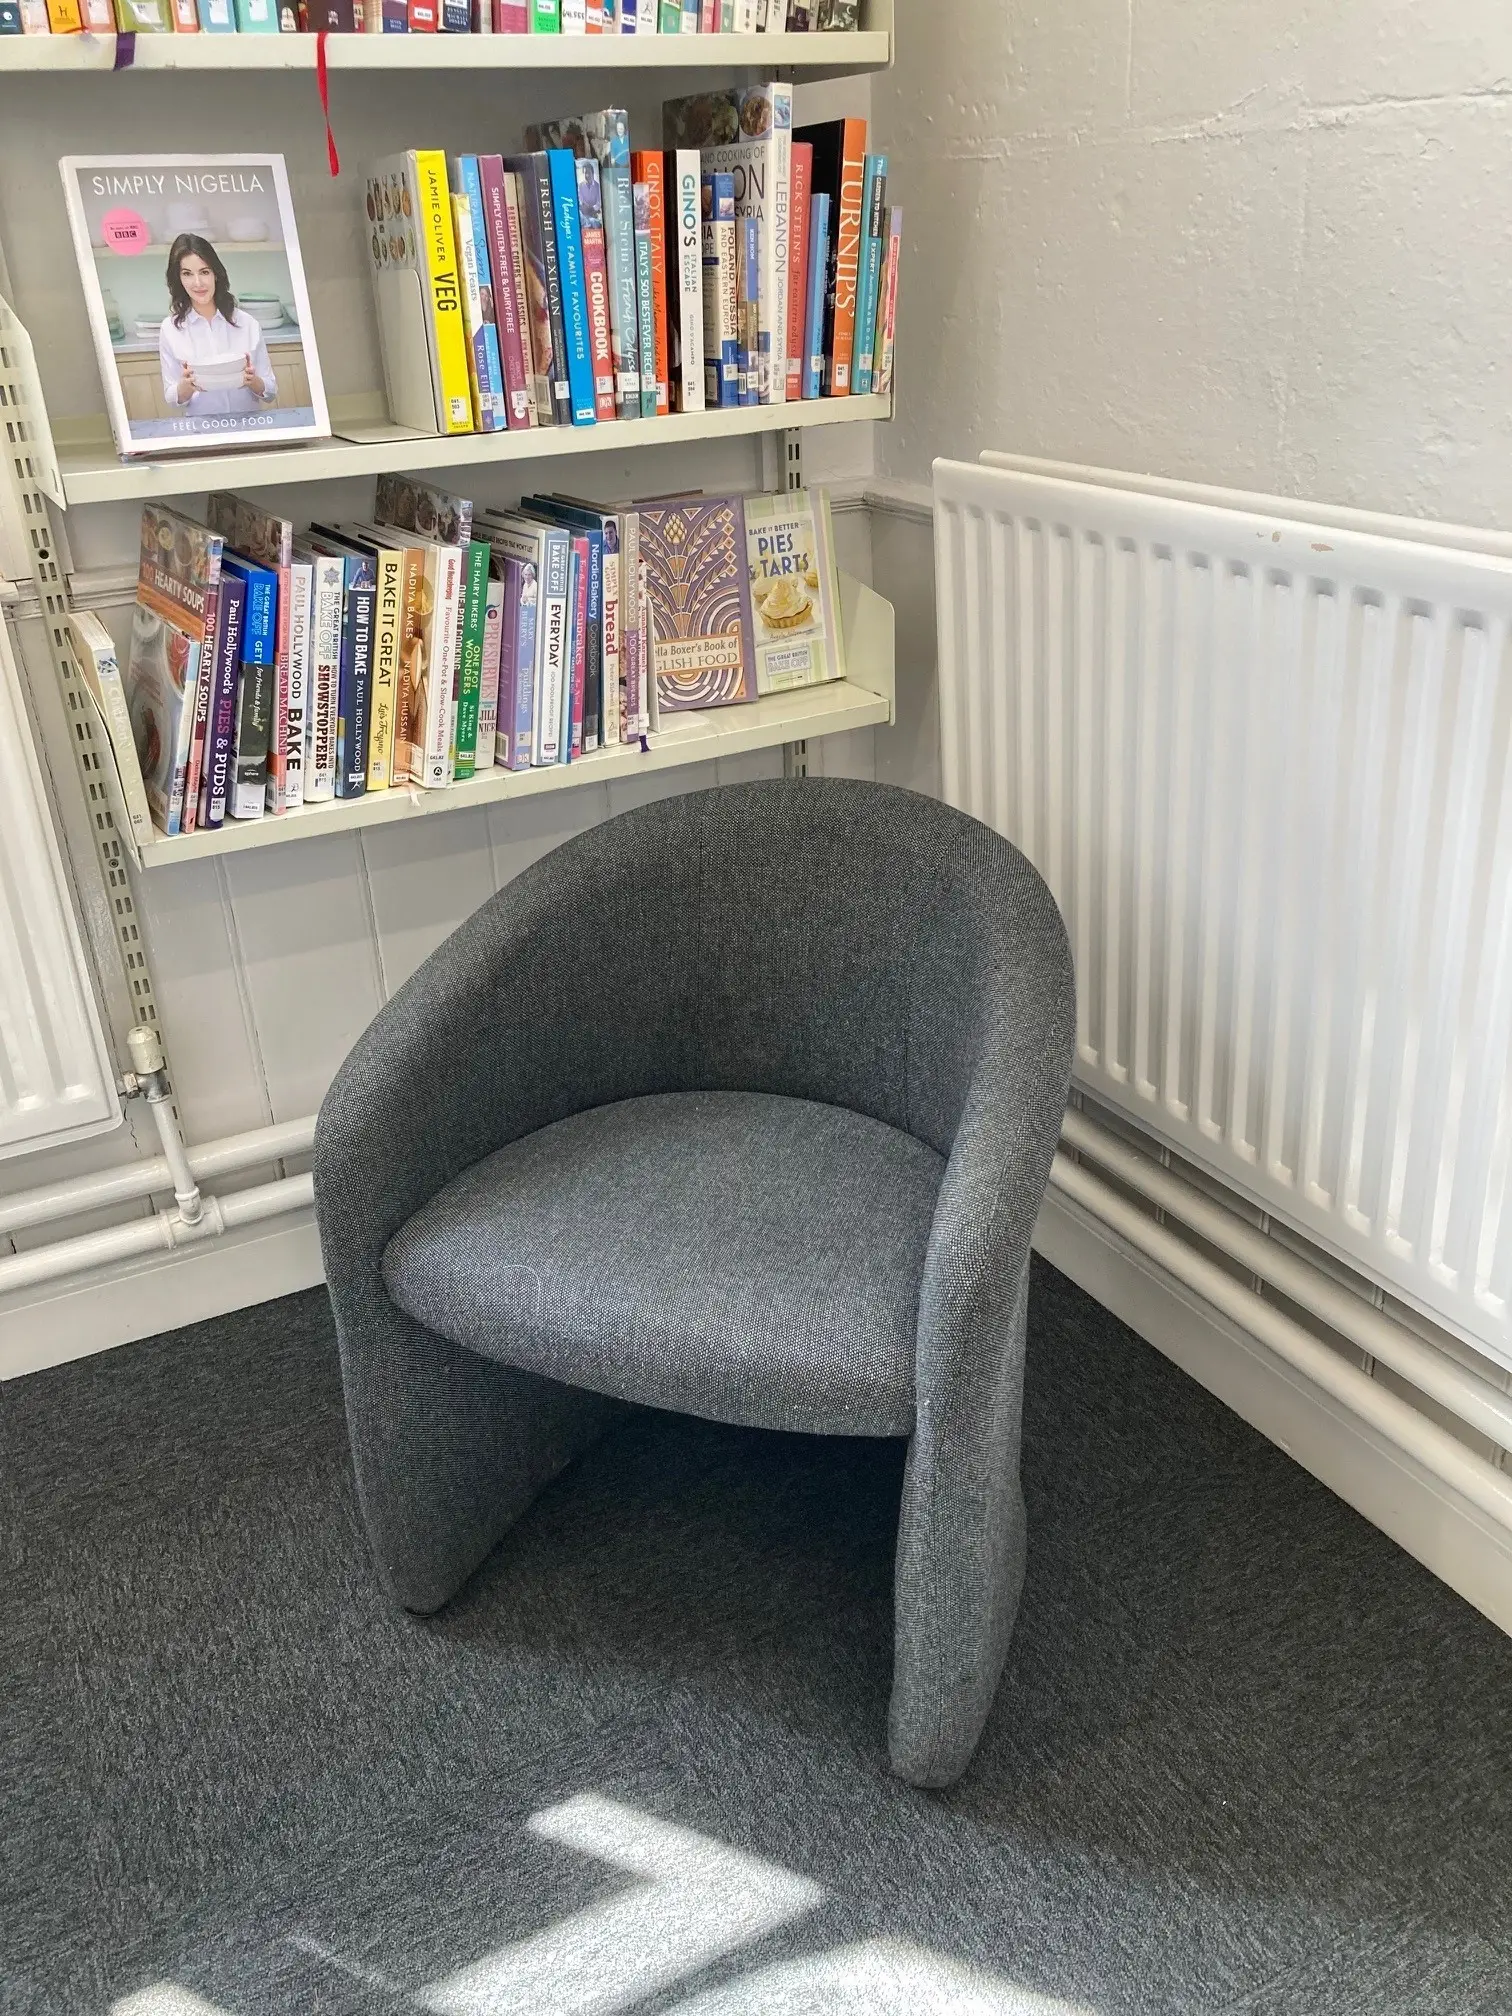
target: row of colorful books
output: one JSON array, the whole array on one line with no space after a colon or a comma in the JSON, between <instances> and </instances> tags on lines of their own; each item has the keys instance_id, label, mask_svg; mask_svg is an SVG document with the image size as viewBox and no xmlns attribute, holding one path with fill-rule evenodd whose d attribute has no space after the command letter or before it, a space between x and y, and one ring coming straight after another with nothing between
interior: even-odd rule
<instances>
[{"instance_id":1,"label":"row of colorful books","mask_svg":"<svg viewBox=\"0 0 1512 2016\"><path fill-rule=\"evenodd\" d=\"M399 478L382 477L371 520L297 528L227 492L210 496L204 524L157 503L142 511L137 598L124 676L107 626L87 611L69 619L81 664L115 749L126 806L139 842L194 831L403 786L443 790L496 766L511 770L569 763L601 747L645 742L665 710L731 705L844 676L833 536L823 492L680 498L612 505L554 495L525 496L515 510L475 510L471 501Z\"/></svg>"},{"instance_id":2,"label":"row of colorful books","mask_svg":"<svg viewBox=\"0 0 1512 2016\"><path fill-rule=\"evenodd\" d=\"M858 0L0 0L0 34L141 33L287 33L302 32L527 34L666 34L852 32L858 28Z\"/></svg>"},{"instance_id":3,"label":"row of colorful books","mask_svg":"<svg viewBox=\"0 0 1512 2016\"><path fill-rule=\"evenodd\" d=\"M842 118L793 131L791 85L778 82L672 100L664 106L662 150L633 149L627 112L616 108L530 127L523 154L447 155L416 149L377 162L365 182L366 219L389 407L396 424L442 434L570 424L890 390L892 378L902 211L888 204L888 157L866 152L866 121Z\"/></svg>"}]
</instances>

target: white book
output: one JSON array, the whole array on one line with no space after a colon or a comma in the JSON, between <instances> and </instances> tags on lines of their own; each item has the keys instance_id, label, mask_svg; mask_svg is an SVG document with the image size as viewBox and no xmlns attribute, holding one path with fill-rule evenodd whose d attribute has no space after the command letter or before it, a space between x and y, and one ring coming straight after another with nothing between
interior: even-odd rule
<instances>
[{"instance_id":1,"label":"white book","mask_svg":"<svg viewBox=\"0 0 1512 2016\"><path fill-rule=\"evenodd\" d=\"M152 820L137 754L115 643L103 620L89 611L66 618L74 650L112 752L123 805L132 834L139 848L152 843Z\"/></svg>"},{"instance_id":2,"label":"white book","mask_svg":"<svg viewBox=\"0 0 1512 2016\"><path fill-rule=\"evenodd\" d=\"M309 561L292 561L288 572L289 612L289 641L283 812L302 807L305 795L305 749L309 701L312 634L313 566Z\"/></svg>"},{"instance_id":3,"label":"white book","mask_svg":"<svg viewBox=\"0 0 1512 2016\"><path fill-rule=\"evenodd\" d=\"M307 547L296 547L296 558L310 564L312 571L312 605L308 678L304 803L332 800L335 794L340 673L345 596L345 562L340 558L317 554Z\"/></svg>"},{"instance_id":4,"label":"white book","mask_svg":"<svg viewBox=\"0 0 1512 2016\"><path fill-rule=\"evenodd\" d=\"M562 760L561 727L564 693L570 694L570 669L567 656L571 534L567 530L516 514L488 512L474 534L488 539L500 554L534 564L538 586L535 665L533 669L533 765L550 765Z\"/></svg>"},{"instance_id":5,"label":"white book","mask_svg":"<svg viewBox=\"0 0 1512 2016\"><path fill-rule=\"evenodd\" d=\"M475 767L481 771L496 762L498 697L503 638L504 582L491 577L486 584L483 647L480 681Z\"/></svg>"},{"instance_id":6,"label":"white book","mask_svg":"<svg viewBox=\"0 0 1512 2016\"><path fill-rule=\"evenodd\" d=\"M584 0L561 0L560 17L560 33L564 35L587 35L586 5Z\"/></svg>"},{"instance_id":7,"label":"white book","mask_svg":"<svg viewBox=\"0 0 1512 2016\"><path fill-rule=\"evenodd\" d=\"M758 32L758 19L757 0L734 0L733 32L741 34L752 34Z\"/></svg>"},{"instance_id":8,"label":"white book","mask_svg":"<svg viewBox=\"0 0 1512 2016\"><path fill-rule=\"evenodd\" d=\"M676 288L676 321L679 355L672 372L679 390L676 411L693 412L705 410L705 372L700 158L697 149L678 149L673 151L673 185L667 196L675 223L676 270L668 279Z\"/></svg>"}]
</instances>

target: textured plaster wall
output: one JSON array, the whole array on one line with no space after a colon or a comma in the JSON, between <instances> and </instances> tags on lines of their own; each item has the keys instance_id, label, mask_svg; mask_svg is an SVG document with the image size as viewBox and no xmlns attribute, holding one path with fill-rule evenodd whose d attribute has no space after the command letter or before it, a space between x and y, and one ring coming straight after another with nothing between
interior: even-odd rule
<instances>
[{"instance_id":1,"label":"textured plaster wall","mask_svg":"<svg viewBox=\"0 0 1512 2016\"><path fill-rule=\"evenodd\" d=\"M874 87L874 121L908 225L900 314L900 422L878 431L884 472L923 481L935 454L972 455L984 445L1465 522L1512 528L1512 9L1498 0L947 0L942 8L898 0L898 65Z\"/></svg>"}]
</instances>

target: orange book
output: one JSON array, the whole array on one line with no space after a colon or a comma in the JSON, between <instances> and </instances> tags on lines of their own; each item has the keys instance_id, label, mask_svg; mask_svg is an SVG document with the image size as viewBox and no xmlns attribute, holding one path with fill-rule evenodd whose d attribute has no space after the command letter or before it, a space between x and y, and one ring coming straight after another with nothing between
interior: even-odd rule
<instances>
[{"instance_id":1,"label":"orange book","mask_svg":"<svg viewBox=\"0 0 1512 2016\"><path fill-rule=\"evenodd\" d=\"M50 30L54 34L68 34L82 32L83 24L78 0L46 0L46 9Z\"/></svg>"},{"instance_id":2,"label":"orange book","mask_svg":"<svg viewBox=\"0 0 1512 2016\"><path fill-rule=\"evenodd\" d=\"M822 192L830 197L830 244L826 282L825 373L824 391L831 396L848 396L851 392L859 262L863 227L862 210L867 121L853 118L825 122L794 131L793 141L813 146L810 198Z\"/></svg>"},{"instance_id":3,"label":"orange book","mask_svg":"<svg viewBox=\"0 0 1512 2016\"><path fill-rule=\"evenodd\" d=\"M631 157L632 182L644 182L647 188L652 248L653 310L655 341L656 413L663 416L670 411L670 375L665 247L665 189L663 156L659 151L635 151Z\"/></svg>"},{"instance_id":4,"label":"orange book","mask_svg":"<svg viewBox=\"0 0 1512 2016\"><path fill-rule=\"evenodd\" d=\"M201 25L195 0L171 0L171 13L174 32L181 33L197 33L201 31Z\"/></svg>"}]
</instances>

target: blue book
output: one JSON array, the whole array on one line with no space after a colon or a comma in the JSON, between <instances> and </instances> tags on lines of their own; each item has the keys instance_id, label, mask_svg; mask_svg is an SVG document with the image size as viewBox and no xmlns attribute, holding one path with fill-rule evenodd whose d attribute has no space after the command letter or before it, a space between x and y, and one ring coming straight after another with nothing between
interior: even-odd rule
<instances>
[{"instance_id":1,"label":"blue book","mask_svg":"<svg viewBox=\"0 0 1512 2016\"><path fill-rule=\"evenodd\" d=\"M888 156L868 154L865 158L861 216L862 232L858 270L852 380L852 393L862 395L871 393L875 372L879 282L888 226L886 199Z\"/></svg>"},{"instance_id":2,"label":"blue book","mask_svg":"<svg viewBox=\"0 0 1512 2016\"><path fill-rule=\"evenodd\" d=\"M535 563L510 557L503 562L505 590L498 711L498 735L503 738L503 766L515 771L530 768L532 757L536 616L538 603L537 572Z\"/></svg>"},{"instance_id":3,"label":"blue book","mask_svg":"<svg viewBox=\"0 0 1512 2016\"><path fill-rule=\"evenodd\" d=\"M827 193L815 191L811 197L808 301L804 326L802 397L808 399L821 397L824 367L824 339L827 265L829 242L830 197Z\"/></svg>"},{"instance_id":4,"label":"blue book","mask_svg":"<svg viewBox=\"0 0 1512 2016\"><path fill-rule=\"evenodd\" d=\"M197 13L202 32L211 33L238 32L233 0L197 0Z\"/></svg>"},{"instance_id":5,"label":"blue book","mask_svg":"<svg viewBox=\"0 0 1512 2016\"><path fill-rule=\"evenodd\" d=\"M738 220L741 238L740 255L740 341L739 346L740 404L753 406L759 404L761 247L758 218L753 214Z\"/></svg>"},{"instance_id":6,"label":"blue book","mask_svg":"<svg viewBox=\"0 0 1512 2016\"><path fill-rule=\"evenodd\" d=\"M238 578L246 585L228 810L237 819L261 818L265 809L267 763L273 730L277 645L278 579L276 571L262 567L227 549L223 554L222 575Z\"/></svg>"},{"instance_id":7,"label":"blue book","mask_svg":"<svg viewBox=\"0 0 1512 2016\"><path fill-rule=\"evenodd\" d=\"M315 551L343 561L344 591L341 655L338 681L335 798L354 798L366 793L373 670L372 660L377 598L377 550L331 532L326 526L312 525L307 543Z\"/></svg>"},{"instance_id":8,"label":"blue book","mask_svg":"<svg viewBox=\"0 0 1512 2016\"><path fill-rule=\"evenodd\" d=\"M281 28L276 0L235 0L236 28L241 33L280 33Z\"/></svg>"},{"instance_id":9,"label":"blue book","mask_svg":"<svg viewBox=\"0 0 1512 2016\"><path fill-rule=\"evenodd\" d=\"M604 588L605 514L588 507L579 506L548 495L524 497L520 509L586 535L589 549L586 656L582 732L583 750L597 749L603 739L605 638L604 633Z\"/></svg>"},{"instance_id":10,"label":"blue book","mask_svg":"<svg viewBox=\"0 0 1512 2016\"><path fill-rule=\"evenodd\" d=\"M553 209L562 300L567 375L572 425L595 424L595 399L588 308L578 208L575 158L567 148L546 149Z\"/></svg>"},{"instance_id":11,"label":"blue book","mask_svg":"<svg viewBox=\"0 0 1512 2016\"><path fill-rule=\"evenodd\" d=\"M205 747L202 760L202 806L197 823L204 829L221 827L226 815L236 723L236 709L247 584L238 569L227 567L224 553L215 631L215 660L212 667Z\"/></svg>"},{"instance_id":12,"label":"blue book","mask_svg":"<svg viewBox=\"0 0 1512 2016\"><path fill-rule=\"evenodd\" d=\"M741 404L741 379L739 353L739 320L741 251L735 211L735 180L732 172L712 170L702 178L706 185L704 265L705 269L706 371L711 364L715 372L719 407L732 407ZM711 281L713 293L714 329L709 328Z\"/></svg>"},{"instance_id":13,"label":"blue book","mask_svg":"<svg viewBox=\"0 0 1512 2016\"><path fill-rule=\"evenodd\" d=\"M493 423L486 431L504 431L507 426L507 403L501 353L495 316L492 273L486 214L478 156L465 154L456 158L452 168L457 178L454 186L466 198L472 243L480 288L485 291L485 317L473 344L480 389Z\"/></svg>"}]
</instances>

